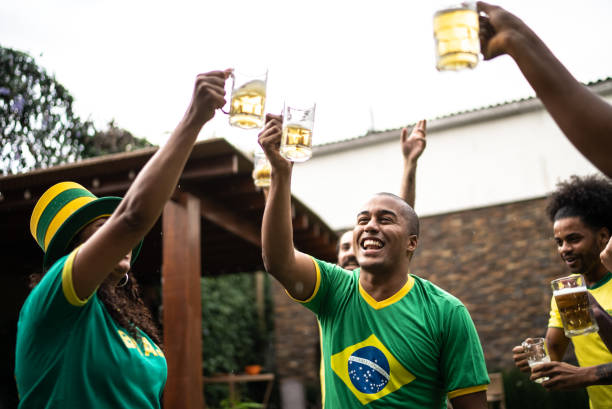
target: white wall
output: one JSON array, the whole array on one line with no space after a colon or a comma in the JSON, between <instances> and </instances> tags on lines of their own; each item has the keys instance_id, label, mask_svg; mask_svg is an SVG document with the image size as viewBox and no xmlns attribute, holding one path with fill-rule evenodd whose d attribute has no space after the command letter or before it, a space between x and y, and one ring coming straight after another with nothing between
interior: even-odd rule
<instances>
[{"instance_id":1,"label":"white wall","mask_svg":"<svg viewBox=\"0 0 612 409\"><path fill-rule=\"evenodd\" d=\"M544 196L555 188L555 184L573 174L583 175L598 172L567 140L545 110L535 111L441 131L429 131L427 147L418 163L415 207L418 214L424 216ZM320 216L335 230L352 226L359 207L373 194L380 191L399 192L402 162L399 139L374 145L314 156L307 162L295 165L292 190L295 195Z\"/></svg>"}]
</instances>

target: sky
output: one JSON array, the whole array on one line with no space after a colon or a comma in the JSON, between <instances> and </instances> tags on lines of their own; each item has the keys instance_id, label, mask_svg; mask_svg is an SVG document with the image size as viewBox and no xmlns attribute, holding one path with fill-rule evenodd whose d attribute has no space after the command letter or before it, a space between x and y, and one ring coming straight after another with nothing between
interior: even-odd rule
<instances>
[{"instance_id":1,"label":"sky","mask_svg":"<svg viewBox=\"0 0 612 409\"><path fill-rule=\"evenodd\" d=\"M533 92L512 60L507 56L480 63L475 69L456 72L438 72L435 68L432 17L435 10L450 3L446 1L381 0L377 1L314 0L208 1L175 0L171 1L77 0L21 0L3 2L0 8L0 45L28 52L74 96L77 115L93 120L98 128L104 128L109 121L157 144L163 144L183 115L191 96L197 73L231 67L243 72L253 72L269 69L266 112L280 113L285 99L296 97L312 99L317 103L313 141L318 144L360 136L368 131L399 128L422 118L430 119L452 113L531 96ZM499 4L523 19L545 42L579 81L588 82L612 76L612 24L612 2L608 0L509 0ZM226 116L219 112L202 130L199 138L225 137L243 150L255 149L257 132L230 127Z\"/></svg>"}]
</instances>

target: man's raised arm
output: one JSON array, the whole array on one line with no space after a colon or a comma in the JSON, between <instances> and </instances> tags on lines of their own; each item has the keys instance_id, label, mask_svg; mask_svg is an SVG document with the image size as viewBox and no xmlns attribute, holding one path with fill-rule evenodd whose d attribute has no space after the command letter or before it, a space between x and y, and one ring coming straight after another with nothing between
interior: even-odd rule
<instances>
[{"instance_id":1,"label":"man's raised arm","mask_svg":"<svg viewBox=\"0 0 612 409\"><path fill-rule=\"evenodd\" d=\"M424 150L426 145L426 120L419 120L408 135L408 128L403 128L401 132L401 142L403 158L403 171L399 197L403 198L414 210L415 202L416 180L416 168L418 159Z\"/></svg>"},{"instance_id":2,"label":"man's raised arm","mask_svg":"<svg viewBox=\"0 0 612 409\"><path fill-rule=\"evenodd\" d=\"M519 68L557 124L571 142L579 151L608 177L612 177L612 106L577 81L547 47L541 39L520 19L502 8L479 1L478 10L486 13L487 17L481 16L480 34L481 48L485 59L491 59L503 54L507 54L514 59Z\"/></svg>"},{"instance_id":3,"label":"man's raised arm","mask_svg":"<svg viewBox=\"0 0 612 409\"><path fill-rule=\"evenodd\" d=\"M291 183L292 163L283 158L279 153L282 124L282 118L275 115L268 115L264 130L259 135L259 141L271 165L271 182L262 223L262 256L266 270L282 284L291 296L299 300L306 300L314 293L317 276L314 263L309 256L296 250L293 244L293 234L291 208Z\"/></svg>"}]
</instances>

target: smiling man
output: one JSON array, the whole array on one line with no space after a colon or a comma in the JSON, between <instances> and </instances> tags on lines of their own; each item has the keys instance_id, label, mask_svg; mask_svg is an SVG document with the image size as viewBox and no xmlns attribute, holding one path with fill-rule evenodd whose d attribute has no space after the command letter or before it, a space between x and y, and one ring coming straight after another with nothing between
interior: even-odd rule
<instances>
[{"instance_id":1,"label":"smiling man","mask_svg":"<svg viewBox=\"0 0 612 409\"><path fill-rule=\"evenodd\" d=\"M415 125L409 135L407 128L402 128L400 135L401 148L403 159L403 169L399 196L407 202L410 206L414 208L416 195L416 173L417 163L426 146L426 120L419 120ZM359 267L353 247L353 230L351 229L342 233L338 242L337 251L337 262L339 266L347 270L353 270Z\"/></svg>"},{"instance_id":2,"label":"smiling man","mask_svg":"<svg viewBox=\"0 0 612 409\"><path fill-rule=\"evenodd\" d=\"M459 300L427 281L409 273L410 261L418 243L419 222L414 210L402 199L390 193L375 194L359 211L353 233L353 248L359 267L352 271L313 258L294 249L291 215L291 165L278 153L282 125L278 119L269 120L258 139L272 166L271 183L262 224L262 248L266 270L284 286L290 296L314 312L321 326L325 380L325 409L360 408L367 404L369 408L445 408L447 396L455 409L483 409L487 407L485 390L489 381L482 351L475 328L467 310Z\"/></svg>"},{"instance_id":3,"label":"smiling man","mask_svg":"<svg viewBox=\"0 0 612 409\"><path fill-rule=\"evenodd\" d=\"M553 234L559 255L571 274L582 274L585 278L588 290L596 302L594 306L595 316L600 327L600 332L577 336L571 338L580 368L561 362L570 341L565 335L556 303L552 297L549 325L546 335L546 340L550 357L553 362L534 369L532 380L538 376L547 376L551 379L541 384L548 389L572 389L587 386L591 408L609 408L612 401L612 367L612 355L602 339L610 339L609 334L602 333L608 326L604 321L610 319L608 314L612 309L612 275L602 263L600 255L609 241L612 230L612 181L601 176L572 177L570 180L560 183L557 190L550 195L547 207L547 213L553 225ZM522 352L522 347L518 346L513 349L515 363L524 372L529 372L529 368Z\"/></svg>"}]
</instances>

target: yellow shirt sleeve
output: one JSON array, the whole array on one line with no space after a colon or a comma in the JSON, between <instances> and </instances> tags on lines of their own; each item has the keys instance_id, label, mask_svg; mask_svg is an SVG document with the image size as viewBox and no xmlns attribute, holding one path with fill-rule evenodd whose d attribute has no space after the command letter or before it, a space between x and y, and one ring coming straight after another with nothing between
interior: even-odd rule
<instances>
[{"instance_id":1,"label":"yellow shirt sleeve","mask_svg":"<svg viewBox=\"0 0 612 409\"><path fill-rule=\"evenodd\" d=\"M77 253L80 247L77 247L69 256L64 265L62 273L62 287L64 295L69 303L75 306L79 307L84 306L95 293L95 291L86 299L83 300L78 297L74 288L72 276L72 269L74 260Z\"/></svg>"},{"instance_id":2,"label":"yellow shirt sleeve","mask_svg":"<svg viewBox=\"0 0 612 409\"><path fill-rule=\"evenodd\" d=\"M551 302L550 315L549 320L548 327L557 328L563 328L563 326L556 302L554 297L551 297Z\"/></svg>"}]
</instances>

